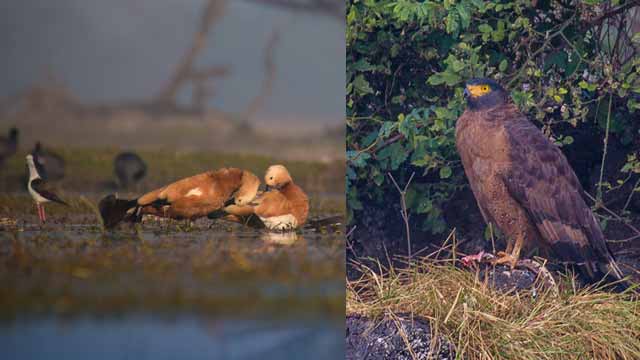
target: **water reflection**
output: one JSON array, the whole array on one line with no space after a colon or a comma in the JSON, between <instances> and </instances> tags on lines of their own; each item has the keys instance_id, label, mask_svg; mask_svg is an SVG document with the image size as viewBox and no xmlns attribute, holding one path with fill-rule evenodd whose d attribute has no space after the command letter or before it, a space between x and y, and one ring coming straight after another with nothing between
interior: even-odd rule
<instances>
[{"instance_id":1,"label":"water reflection","mask_svg":"<svg viewBox=\"0 0 640 360\"><path fill-rule=\"evenodd\" d=\"M261 236L262 241L266 244L273 245L278 245L287 246L292 245L298 241L304 241L304 239L295 232L276 232L264 231Z\"/></svg>"},{"instance_id":2,"label":"water reflection","mask_svg":"<svg viewBox=\"0 0 640 360\"><path fill-rule=\"evenodd\" d=\"M160 225L153 223L105 234L92 225L53 223L44 229L34 225L24 224L0 233L0 333L0 359L62 358L67 359L175 359L205 358L210 359L297 359L302 353L306 359L343 358L344 288L344 237L341 232L325 233L310 231L279 233L250 230L234 225L198 223L189 228L178 223Z\"/></svg>"},{"instance_id":3,"label":"water reflection","mask_svg":"<svg viewBox=\"0 0 640 360\"><path fill-rule=\"evenodd\" d=\"M122 318L112 318L104 319L86 318L63 321L52 318L19 320L10 327L0 326L0 346L4 359L39 359L43 358L80 359L216 359L299 359L302 353L305 359L344 359L343 323L320 320L309 320L281 322L238 320L201 320L191 316L182 316L168 320L139 315Z\"/></svg>"}]
</instances>

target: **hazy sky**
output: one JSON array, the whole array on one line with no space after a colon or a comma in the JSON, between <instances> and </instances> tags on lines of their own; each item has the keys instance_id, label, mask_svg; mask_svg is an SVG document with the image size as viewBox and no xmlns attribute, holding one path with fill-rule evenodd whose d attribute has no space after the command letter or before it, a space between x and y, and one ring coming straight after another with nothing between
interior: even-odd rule
<instances>
[{"instance_id":1,"label":"hazy sky","mask_svg":"<svg viewBox=\"0 0 640 360\"><path fill-rule=\"evenodd\" d=\"M115 102L149 98L161 88L190 42L205 0L23 0L0 3L0 65L5 73L0 80L0 97L13 94L42 79L50 68L81 99L91 102ZM333 118L340 121L344 113L345 56L344 45L344 26L334 18L299 14L252 4L239 0L229 0L224 19L213 28L208 45L197 62L204 64L229 64L233 66L231 76L216 83L213 105L227 111L241 111L260 90L263 76L263 49L274 27L281 29L281 39L276 50L277 75L273 93L264 110L266 117L306 115L311 118Z\"/></svg>"}]
</instances>

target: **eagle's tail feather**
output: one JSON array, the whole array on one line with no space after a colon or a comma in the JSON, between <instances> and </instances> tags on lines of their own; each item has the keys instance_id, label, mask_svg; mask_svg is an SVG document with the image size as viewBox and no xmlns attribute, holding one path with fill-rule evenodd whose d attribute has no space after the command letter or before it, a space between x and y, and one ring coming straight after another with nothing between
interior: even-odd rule
<instances>
[{"instance_id":1,"label":"eagle's tail feather","mask_svg":"<svg viewBox=\"0 0 640 360\"><path fill-rule=\"evenodd\" d=\"M133 208L135 210L138 206L137 199L130 200L118 199L112 194L105 196L100 202L98 206L105 228L109 229L114 227L126 218L135 221L136 219L136 211L130 212Z\"/></svg>"},{"instance_id":2,"label":"eagle's tail feather","mask_svg":"<svg viewBox=\"0 0 640 360\"><path fill-rule=\"evenodd\" d=\"M598 284L617 292L622 292L626 290L630 287L630 283L626 281L623 274L613 256L608 255L606 260L599 262L593 266L594 269L588 277L588 282L592 284Z\"/></svg>"},{"instance_id":3,"label":"eagle's tail feather","mask_svg":"<svg viewBox=\"0 0 640 360\"><path fill-rule=\"evenodd\" d=\"M607 272L615 277L619 280L623 280L624 276L618 265L616 261L612 256L608 256L607 262L606 266Z\"/></svg>"}]
</instances>

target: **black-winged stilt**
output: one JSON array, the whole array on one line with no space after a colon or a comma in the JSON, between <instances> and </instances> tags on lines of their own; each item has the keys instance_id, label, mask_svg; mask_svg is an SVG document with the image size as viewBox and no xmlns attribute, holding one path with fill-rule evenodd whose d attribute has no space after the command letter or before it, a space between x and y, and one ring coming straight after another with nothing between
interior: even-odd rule
<instances>
[{"instance_id":1,"label":"black-winged stilt","mask_svg":"<svg viewBox=\"0 0 640 360\"><path fill-rule=\"evenodd\" d=\"M63 201L54 193L49 190L44 180L40 176L34 162L34 159L32 155L27 155L26 157L29 173L28 190L36 204L39 218L42 223L46 222L46 216L44 206L43 204L47 202L56 202L68 206L68 204Z\"/></svg>"}]
</instances>

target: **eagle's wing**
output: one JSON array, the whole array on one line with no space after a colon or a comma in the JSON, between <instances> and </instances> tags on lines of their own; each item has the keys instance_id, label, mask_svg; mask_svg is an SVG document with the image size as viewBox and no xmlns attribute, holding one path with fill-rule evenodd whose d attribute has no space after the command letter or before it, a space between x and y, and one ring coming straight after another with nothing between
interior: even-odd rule
<instances>
[{"instance_id":1,"label":"eagle's wing","mask_svg":"<svg viewBox=\"0 0 640 360\"><path fill-rule=\"evenodd\" d=\"M588 275L593 278L595 273L611 271L618 278L620 273L607 247L602 231L592 211L586 204L583 197L583 189L563 153L517 110L512 113L515 119L506 122L505 128L510 145L510 163L503 179L511 196L522 205L535 224L538 230L546 242L562 260L585 265Z\"/></svg>"}]
</instances>

